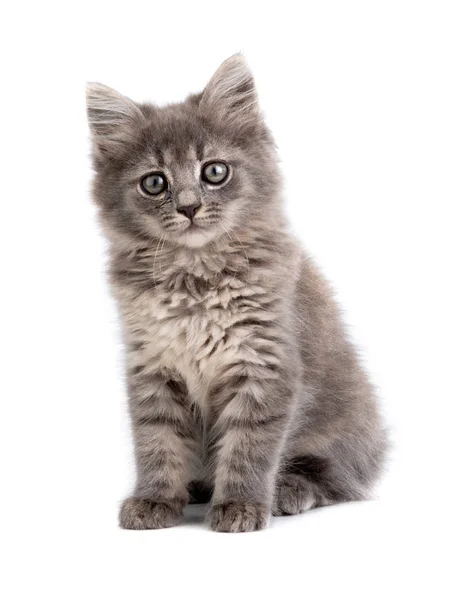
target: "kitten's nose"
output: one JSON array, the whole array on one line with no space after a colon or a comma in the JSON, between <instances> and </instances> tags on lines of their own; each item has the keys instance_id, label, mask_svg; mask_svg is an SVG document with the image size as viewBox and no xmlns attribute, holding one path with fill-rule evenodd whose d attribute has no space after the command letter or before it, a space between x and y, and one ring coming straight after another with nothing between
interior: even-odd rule
<instances>
[{"instance_id":1,"label":"kitten's nose","mask_svg":"<svg viewBox=\"0 0 450 600\"><path fill-rule=\"evenodd\" d=\"M201 204L202 203L198 202L197 203L184 206L181 206L177 207L177 212L183 214L187 217L192 221L196 212L200 208Z\"/></svg>"}]
</instances>

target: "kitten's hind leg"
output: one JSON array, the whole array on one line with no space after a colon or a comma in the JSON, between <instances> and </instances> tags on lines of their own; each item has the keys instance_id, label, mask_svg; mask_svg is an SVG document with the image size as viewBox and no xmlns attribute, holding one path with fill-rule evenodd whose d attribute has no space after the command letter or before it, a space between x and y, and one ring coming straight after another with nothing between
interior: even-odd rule
<instances>
[{"instance_id":1,"label":"kitten's hind leg","mask_svg":"<svg viewBox=\"0 0 450 600\"><path fill-rule=\"evenodd\" d=\"M342 500L333 488L330 478L330 464L328 459L309 455L292 458L284 464L278 475L272 511L274 516L287 515L293 515L301 513L312 508L329 505Z\"/></svg>"},{"instance_id":2,"label":"kitten's hind leg","mask_svg":"<svg viewBox=\"0 0 450 600\"><path fill-rule=\"evenodd\" d=\"M333 502L318 485L309 481L302 475L285 474L280 476L276 488L272 513L275 516L300 514L312 508L329 505Z\"/></svg>"}]
</instances>

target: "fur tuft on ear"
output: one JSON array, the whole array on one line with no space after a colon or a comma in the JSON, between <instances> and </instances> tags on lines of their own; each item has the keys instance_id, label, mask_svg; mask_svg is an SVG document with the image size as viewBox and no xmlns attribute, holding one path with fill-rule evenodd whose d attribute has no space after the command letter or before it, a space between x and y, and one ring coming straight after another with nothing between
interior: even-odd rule
<instances>
[{"instance_id":1,"label":"fur tuft on ear","mask_svg":"<svg viewBox=\"0 0 450 600\"><path fill-rule=\"evenodd\" d=\"M226 125L231 124L235 127L247 129L249 126L253 128L261 123L261 118L255 86L253 77L242 54L236 54L227 59L217 70L203 92L199 107L209 118Z\"/></svg>"},{"instance_id":2,"label":"fur tuft on ear","mask_svg":"<svg viewBox=\"0 0 450 600\"><path fill-rule=\"evenodd\" d=\"M119 155L123 150L124 145L132 141L137 129L143 122L144 118L140 109L133 101L110 88L99 83L88 83L86 90L87 110L89 124L95 149L99 155L107 158Z\"/></svg>"}]
</instances>

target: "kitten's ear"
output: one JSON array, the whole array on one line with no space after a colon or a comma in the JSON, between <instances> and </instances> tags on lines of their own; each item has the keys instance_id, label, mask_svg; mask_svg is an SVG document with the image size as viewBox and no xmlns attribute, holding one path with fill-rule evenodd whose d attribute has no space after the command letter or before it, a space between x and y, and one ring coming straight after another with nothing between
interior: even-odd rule
<instances>
[{"instance_id":1,"label":"kitten's ear","mask_svg":"<svg viewBox=\"0 0 450 600\"><path fill-rule=\"evenodd\" d=\"M99 158L112 158L121 154L127 144L133 141L139 128L144 123L144 117L140 109L133 101L104 85L97 83L88 83L86 90L87 110L89 125L91 130L94 149Z\"/></svg>"},{"instance_id":2,"label":"kitten's ear","mask_svg":"<svg viewBox=\"0 0 450 600\"><path fill-rule=\"evenodd\" d=\"M236 54L222 63L204 90L199 106L200 110L211 119L220 123L227 124L244 129L253 128L262 122L260 114L254 80L245 60L242 55Z\"/></svg>"}]
</instances>

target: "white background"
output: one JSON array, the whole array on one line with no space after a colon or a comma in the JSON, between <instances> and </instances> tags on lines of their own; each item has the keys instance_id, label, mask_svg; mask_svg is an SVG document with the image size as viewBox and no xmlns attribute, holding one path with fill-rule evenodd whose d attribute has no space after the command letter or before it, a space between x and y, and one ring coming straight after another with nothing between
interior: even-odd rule
<instances>
[{"instance_id":1,"label":"white background","mask_svg":"<svg viewBox=\"0 0 450 600\"><path fill-rule=\"evenodd\" d=\"M0 215L2 384L0 414L2 597L8 599L191 598L433 598L448 598L449 320L450 80L449 3L432 1L224 2L94 2L12 2L3 4L1 19L1 202ZM394 442L391 464L374 502L331 507L296 517L274 519L266 532L232 535L211 533L202 523L202 515L190 510L186 524L175 529L146 532L120 531L116 524L118 504L132 486L132 463L117 324L104 276L104 247L89 198L91 173L83 88L88 79L103 82L139 101L171 102L201 89L220 63L235 51L243 51L255 74L263 109L278 142L286 184L287 209L297 231L335 286L347 320L380 392Z\"/></svg>"}]
</instances>

